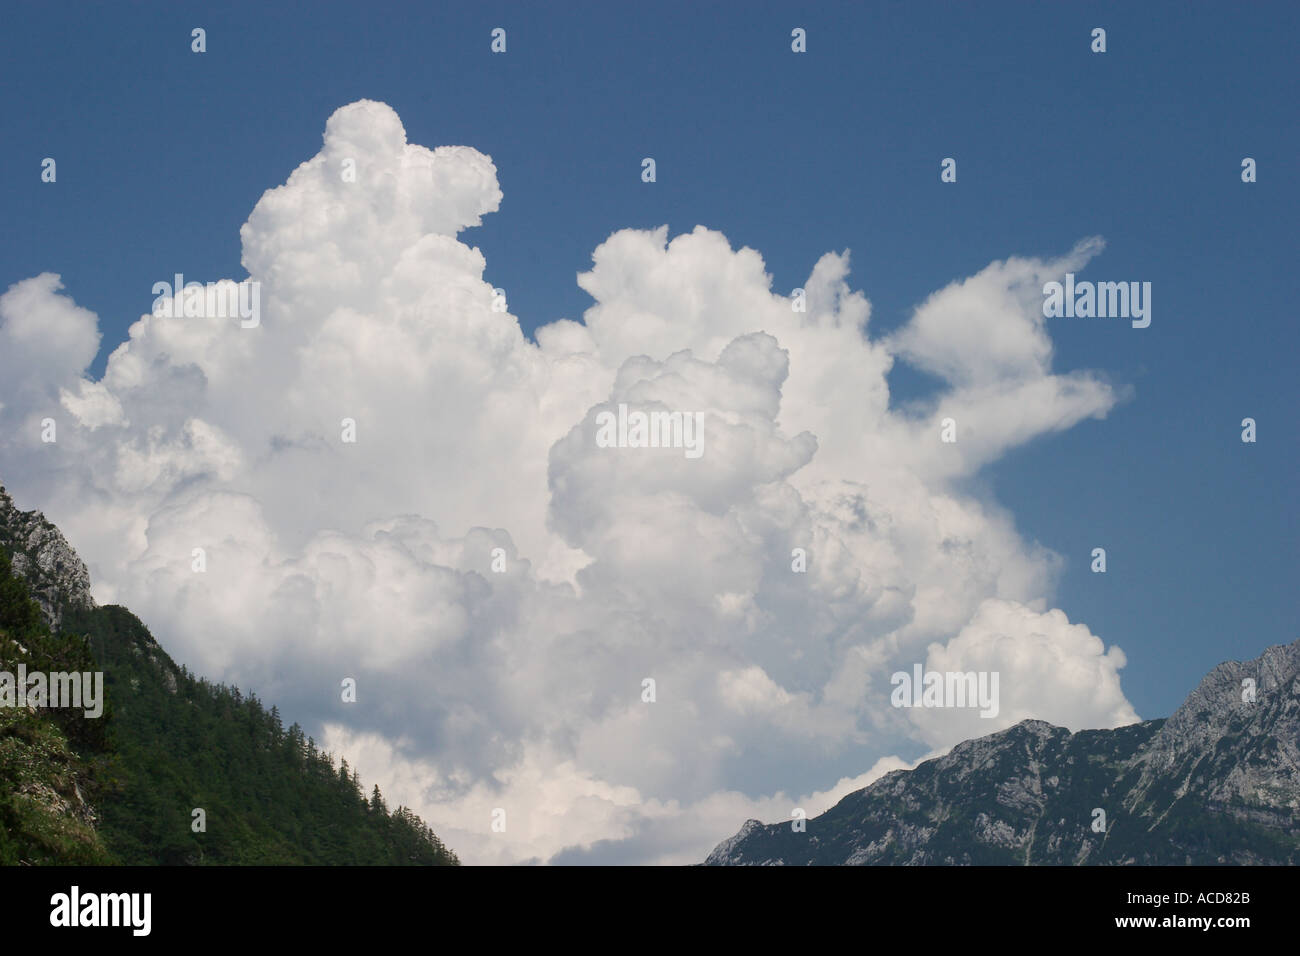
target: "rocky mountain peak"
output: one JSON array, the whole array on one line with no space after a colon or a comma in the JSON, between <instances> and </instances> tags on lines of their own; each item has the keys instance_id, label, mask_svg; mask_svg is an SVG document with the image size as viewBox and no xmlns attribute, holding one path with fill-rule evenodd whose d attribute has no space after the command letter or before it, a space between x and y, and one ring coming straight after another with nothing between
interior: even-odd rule
<instances>
[{"instance_id":1,"label":"rocky mountain peak","mask_svg":"<svg viewBox=\"0 0 1300 956\"><path fill-rule=\"evenodd\" d=\"M708 856L711 865L934 864L1059 865L1102 864L1294 865L1300 861L1300 643L1270 647L1255 661L1223 663L1213 669L1170 718L1106 730L1071 731L1029 719L1005 730L958 744L946 754L906 771L894 771L846 797L798 831L788 822L763 825L751 820Z\"/></svg>"},{"instance_id":2,"label":"rocky mountain peak","mask_svg":"<svg viewBox=\"0 0 1300 956\"><path fill-rule=\"evenodd\" d=\"M55 632L59 629L65 609L71 607L92 608L96 605L90 595L90 577L86 566L59 530L38 511L19 511L4 487L0 484L0 547L10 553L13 572L27 582L47 623Z\"/></svg>"}]
</instances>

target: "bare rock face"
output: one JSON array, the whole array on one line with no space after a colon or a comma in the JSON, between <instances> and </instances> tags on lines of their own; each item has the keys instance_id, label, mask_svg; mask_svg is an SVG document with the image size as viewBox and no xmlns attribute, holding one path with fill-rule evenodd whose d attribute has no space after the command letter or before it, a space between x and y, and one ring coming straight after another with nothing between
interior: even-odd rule
<instances>
[{"instance_id":1,"label":"bare rock face","mask_svg":"<svg viewBox=\"0 0 1300 956\"><path fill-rule=\"evenodd\" d=\"M1151 819L1158 819L1191 804L1242 823L1255 823L1271 828L1294 827L1300 812L1300 643L1268 648L1255 662L1223 662L1206 676L1133 763L1140 775L1126 799L1127 806Z\"/></svg>"},{"instance_id":2,"label":"bare rock face","mask_svg":"<svg viewBox=\"0 0 1300 956\"><path fill-rule=\"evenodd\" d=\"M789 822L767 825L750 820L738 834L722 842L705 861L711 865L898 865L1295 864L1300 862L1300 642L1268 648L1257 661L1223 663L1214 669L1171 717L1110 730L1070 731L1031 719L999 733L966 742L910 771L897 771L848 796L797 833Z\"/></svg>"},{"instance_id":3,"label":"bare rock face","mask_svg":"<svg viewBox=\"0 0 1300 956\"><path fill-rule=\"evenodd\" d=\"M763 825L758 819L749 819L743 825L740 831L735 835L719 844L706 860L707 865L720 865L729 862L736 848L741 844L756 830L760 830Z\"/></svg>"},{"instance_id":4,"label":"bare rock face","mask_svg":"<svg viewBox=\"0 0 1300 956\"><path fill-rule=\"evenodd\" d=\"M92 608L96 605L90 595L90 577L85 565L58 529L38 511L20 512L4 488L0 485L0 547L11 553L13 573L27 581L47 623L54 632L59 629L65 609L72 607Z\"/></svg>"}]
</instances>

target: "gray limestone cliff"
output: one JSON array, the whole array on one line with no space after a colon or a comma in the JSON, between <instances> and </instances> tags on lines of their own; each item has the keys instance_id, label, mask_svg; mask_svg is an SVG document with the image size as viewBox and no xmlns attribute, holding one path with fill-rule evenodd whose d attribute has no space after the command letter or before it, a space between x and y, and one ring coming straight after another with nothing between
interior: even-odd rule
<instances>
[{"instance_id":1,"label":"gray limestone cliff","mask_svg":"<svg viewBox=\"0 0 1300 956\"><path fill-rule=\"evenodd\" d=\"M947 754L907 771L895 771L852 794L796 831L790 822L765 825L750 819L736 835L720 843L704 862L710 865L895 865L1300 864L1300 643L1270 647L1255 661L1223 663L1208 674L1171 717L1109 730L1070 731L1030 719L998 733L958 744Z\"/></svg>"},{"instance_id":2,"label":"gray limestone cliff","mask_svg":"<svg viewBox=\"0 0 1300 956\"><path fill-rule=\"evenodd\" d=\"M66 610L71 607L92 608L96 605L90 595L90 578L86 566L58 529L38 511L19 511L4 487L0 485L0 547L10 554L13 572L27 582L47 624L54 630L58 630Z\"/></svg>"}]
</instances>

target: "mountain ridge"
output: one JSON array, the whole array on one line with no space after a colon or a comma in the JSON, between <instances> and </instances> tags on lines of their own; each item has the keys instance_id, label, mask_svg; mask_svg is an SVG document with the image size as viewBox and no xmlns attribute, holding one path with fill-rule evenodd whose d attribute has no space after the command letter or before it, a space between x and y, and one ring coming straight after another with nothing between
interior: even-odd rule
<instances>
[{"instance_id":1,"label":"mountain ridge","mask_svg":"<svg viewBox=\"0 0 1300 956\"><path fill-rule=\"evenodd\" d=\"M27 582L33 597L51 630L59 631L66 608L94 608L96 604L90 593L90 577L87 567L58 528L39 511L19 511L4 486L0 483L0 547L9 553L13 573Z\"/></svg>"},{"instance_id":2,"label":"mountain ridge","mask_svg":"<svg viewBox=\"0 0 1300 956\"><path fill-rule=\"evenodd\" d=\"M0 673L102 673L105 698L102 715L92 717L77 708L23 706L21 698L0 707L0 864L287 865L458 865L458 858L411 809L389 810L377 786L367 798L356 772L319 749L297 724L284 728L277 707L265 708L254 694L204 680L174 662L144 624L123 606L99 606L90 596L87 568L59 530L39 512L20 512L0 486Z\"/></svg>"},{"instance_id":3,"label":"mountain ridge","mask_svg":"<svg viewBox=\"0 0 1300 956\"><path fill-rule=\"evenodd\" d=\"M750 820L708 854L705 865L923 865L1294 864L1300 860L1300 642L1271 646L1252 662L1226 661L1211 670L1170 717L1110 729L1072 732L1032 718L985 737L961 741L946 754L907 770L893 771L843 799L796 832L792 824ZM1244 682L1254 681L1253 701Z\"/></svg>"}]
</instances>

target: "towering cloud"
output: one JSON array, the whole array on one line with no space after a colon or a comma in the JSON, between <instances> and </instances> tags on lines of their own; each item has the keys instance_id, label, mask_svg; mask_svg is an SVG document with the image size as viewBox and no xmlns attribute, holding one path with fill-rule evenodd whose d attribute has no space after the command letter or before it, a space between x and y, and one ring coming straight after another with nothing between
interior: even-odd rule
<instances>
[{"instance_id":1,"label":"towering cloud","mask_svg":"<svg viewBox=\"0 0 1300 956\"><path fill-rule=\"evenodd\" d=\"M261 199L241 230L244 266L260 287L261 319L141 316L96 381L85 375L100 343L96 318L61 294L57 275L19 281L0 300L0 473L18 502L45 510L89 563L97 600L130 605L181 662L280 702L397 801L411 804L466 861L696 861L745 818L785 819L797 805L811 814L913 755L1034 716L1073 727L1110 727L1137 719L1118 686L1123 654L1049 606L1059 558L1021 540L1005 511L961 492L961 479L1033 437L1107 414L1120 396L1097 375L1053 372L1040 288L1099 251L1092 241L1055 260L1008 259L933 294L893 336L871 336L869 302L848 286L848 254L826 253L805 282L806 311L773 290L760 255L702 227L669 240L667 229L619 231L600 244L579 284L596 300L583 319L544 324L530 341L484 280L484 256L458 237L502 203L492 160L472 148L410 145L396 113L368 100L341 108L328 120L322 150ZM1001 672L999 717L890 707L890 674L913 666ZM703 452L597 443L598 419L620 408L700 417ZM886 373L901 359L939 375L946 385L926 405L891 409ZM357 703L340 701L342 678L357 679ZM942 419L957 421L957 442L940 441ZM57 442L42 442L43 420L56 420ZM140 276L142 303L159 277Z\"/></svg>"}]
</instances>

